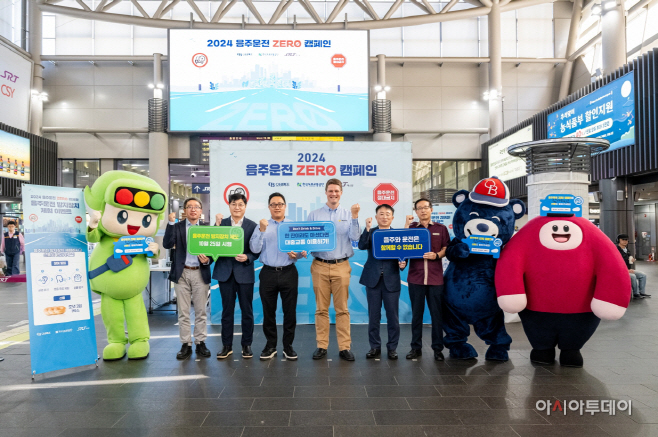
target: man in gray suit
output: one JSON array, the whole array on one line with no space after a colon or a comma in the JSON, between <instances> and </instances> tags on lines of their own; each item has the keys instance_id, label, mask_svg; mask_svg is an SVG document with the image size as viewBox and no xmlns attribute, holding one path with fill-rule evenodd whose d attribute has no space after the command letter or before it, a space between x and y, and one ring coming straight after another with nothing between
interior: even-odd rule
<instances>
[{"instance_id":1,"label":"man in gray suit","mask_svg":"<svg viewBox=\"0 0 658 437\"><path fill-rule=\"evenodd\" d=\"M256 223L244 217L246 211L247 199L244 194L234 193L229 196L230 217L224 219L222 214L216 214L216 226L241 226L244 231L244 253L235 257L217 257L212 277L218 281L222 300L222 316L221 320L223 349L217 355L217 359L225 359L233 353L232 348L234 329L234 315L236 296L242 313L242 357L248 359L253 357L251 346L253 336L254 320L252 303L253 299L255 278L254 267L254 261L259 258L259 253L253 253L249 246L249 242L256 227Z\"/></svg>"}]
</instances>

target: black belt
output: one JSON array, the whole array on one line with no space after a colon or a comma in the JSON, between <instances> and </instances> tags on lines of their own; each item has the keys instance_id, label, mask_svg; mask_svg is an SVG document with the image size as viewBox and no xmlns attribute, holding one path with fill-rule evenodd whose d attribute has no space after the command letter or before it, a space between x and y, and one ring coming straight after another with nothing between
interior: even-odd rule
<instances>
[{"instance_id":1,"label":"black belt","mask_svg":"<svg viewBox=\"0 0 658 437\"><path fill-rule=\"evenodd\" d=\"M315 259L321 262L331 264L336 264L341 263L345 261L348 261L349 258L345 257L346 258L331 260L327 260L316 257L315 258Z\"/></svg>"},{"instance_id":2,"label":"black belt","mask_svg":"<svg viewBox=\"0 0 658 437\"><path fill-rule=\"evenodd\" d=\"M278 267L263 265L263 270L270 270L281 271L293 268L295 267L295 263L286 266Z\"/></svg>"}]
</instances>

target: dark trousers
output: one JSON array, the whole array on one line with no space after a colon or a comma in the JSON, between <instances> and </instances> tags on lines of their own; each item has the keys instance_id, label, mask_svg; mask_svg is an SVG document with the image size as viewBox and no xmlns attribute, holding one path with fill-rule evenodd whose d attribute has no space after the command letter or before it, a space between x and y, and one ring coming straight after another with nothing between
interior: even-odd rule
<instances>
[{"instance_id":1,"label":"dark trousers","mask_svg":"<svg viewBox=\"0 0 658 437\"><path fill-rule=\"evenodd\" d=\"M400 333L399 322L399 304L400 292L389 292L386 288L382 276L375 288L366 287L367 295L369 322L369 341L371 349L381 349L380 327L382 304L383 303L386 312L388 333L388 341L386 346L388 350L397 350Z\"/></svg>"},{"instance_id":2,"label":"dark trousers","mask_svg":"<svg viewBox=\"0 0 658 437\"><path fill-rule=\"evenodd\" d=\"M533 311L526 309L519 313L524 330L533 348L539 350L554 349L556 345L561 350L580 350L593 334L600 323L600 319L592 312L568 314L550 313Z\"/></svg>"},{"instance_id":3,"label":"dark trousers","mask_svg":"<svg viewBox=\"0 0 658 437\"><path fill-rule=\"evenodd\" d=\"M279 294L281 295L284 320L283 321L283 347L291 346L294 340L296 324L296 311L298 292L298 272L294 264L279 270L264 266L259 275L260 282L259 291L263 308L263 331L267 341L266 348L276 348L277 342L276 312L277 308L277 298Z\"/></svg>"},{"instance_id":4,"label":"dark trousers","mask_svg":"<svg viewBox=\"0 0 658 437\"><path fill-rule=\"evenodd\" d=\"M222 300L222 316L221 320L222 328L222 342L224 346L232 346L234 331L234 316L236 297L239 303L242 314L242 337L241 344L244 346L250 346L253 339L254 319L252 302L253 298L254 283L244 284L237 283L232 273L226 282L219 282L220 293Z\"/></svg>"},{"instance_id":5,"label":"dark trousers","mask_svg":"<svg viewBox=\"0 0 658 437\"><path fill-rule=\"evenodd\" d=\"M6 261L7 265L7 271L9 275L16 275L20 274L20 269L19 265L20 259L20 252L15 254L5 254Z\"/></svg>"},{"instance_id":6,"label":"dark trousers","mask_svg":"<svg viewBox=\"0 0 658 437\"><path fill-rule=\"evenodd\" d=\"M425 307L425 300L427 302L431 318L432 334L432 341L431 346L433 350L439 352L443 350L443 328L441 302L444 285L422 285L409 283L408 285L412 311L412 336L411 349L422 349L422 338L423 318Z\"/></svg>"}]
</instances>

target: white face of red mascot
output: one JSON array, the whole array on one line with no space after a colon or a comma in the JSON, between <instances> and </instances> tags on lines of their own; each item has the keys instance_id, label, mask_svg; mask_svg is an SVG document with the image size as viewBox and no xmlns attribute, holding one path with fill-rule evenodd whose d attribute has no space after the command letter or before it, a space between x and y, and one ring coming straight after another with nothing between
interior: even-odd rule
<instances>
[{"instance_id":1,"label":"white face of red mascot","mask_svg":"<svg viewBox=\"0 0 658 437\"><path fill-rule=\"evenodd\" d=\"M570 250L578 248L581 244L583 240L583 231L575 222L564 220L554 220L545 224L540 228L539 235L540 243L546 248L554 250Z\"/></svg>"}]
</instances>

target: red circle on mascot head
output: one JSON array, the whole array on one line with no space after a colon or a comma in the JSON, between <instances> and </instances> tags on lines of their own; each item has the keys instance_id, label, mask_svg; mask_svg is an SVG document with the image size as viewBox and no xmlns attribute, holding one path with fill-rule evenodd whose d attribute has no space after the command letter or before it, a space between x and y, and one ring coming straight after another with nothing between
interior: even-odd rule
<instances>
[{"instance_id":1,"label":"red circle on mascot head","mask_svg":"<svg viewBox=\"0 0 658 437\"><path fill-rule=\"evenodd\" d=\"M131 191L125 188L123 188L118 191L115 196L115 199L119 204L124 205L128 205L132 202L133 198L133 195Z\"/></svg>"}]
</instances>

